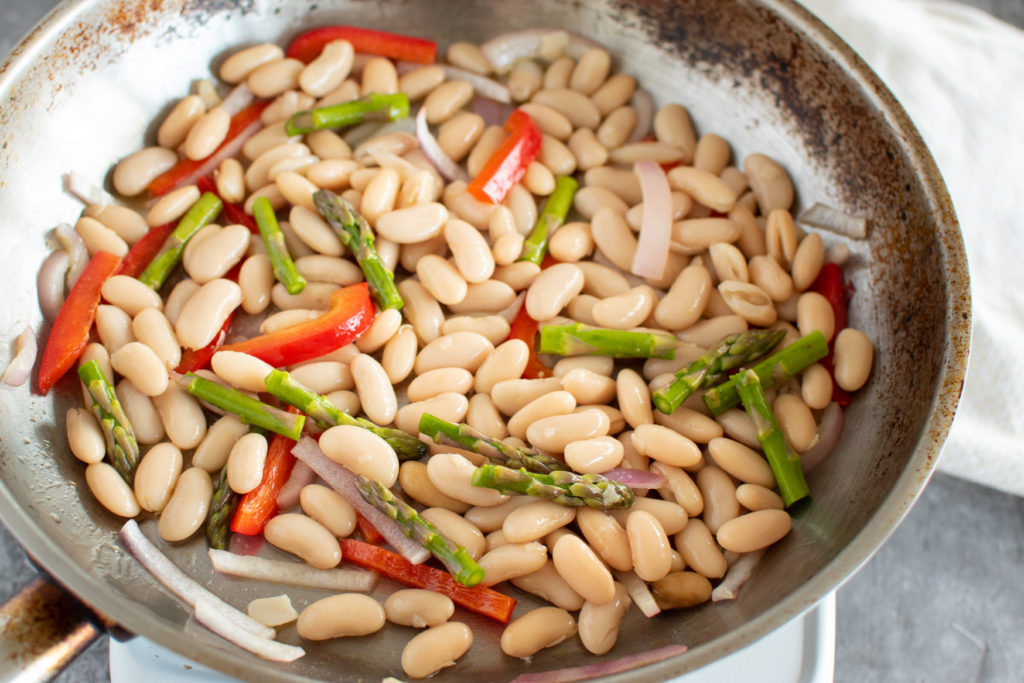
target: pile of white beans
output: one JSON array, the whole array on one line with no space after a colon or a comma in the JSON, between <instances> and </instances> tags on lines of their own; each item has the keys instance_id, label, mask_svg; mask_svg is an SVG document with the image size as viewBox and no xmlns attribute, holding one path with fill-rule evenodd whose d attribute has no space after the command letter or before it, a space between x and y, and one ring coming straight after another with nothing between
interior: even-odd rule
<instances>
[{"instance_id":1,"label":"pile of white beans","mask_svg":"<svg viewBox=\"0 0 1024 683\"><path fill-rule=\"evenodd\" d=\"M379 254L395 270L405 309L382 311L359 341L289 370L296 379L349 413L414 433L423 412L470 425L490 437L560 455L578 473L625 467L661 473L668 483L623 510L577 509L470 485L476 455L433 445L426 461L399 462L390 446L370 432L349 425L330 428L319 441L329 458L395 488L485 569L484 586L509 582L553 604L520 615L504 630L499 647L511 657L526 657L576 635L593 654L609 652L631 601L619 571L652 583L663 606L700 605L737 556L769 546L789 532L790 523L750 421L741 407L711 418L697 395L669 416L652 410L650 394L717 340L752 327L782 327L788 343L815 329L834 337L833 311L824 296L806 291L827 259L844 260L842 243L827 251L820 234L802 231L789 212L795 196L787 172L767 156L752 154L735 167L728 142L711 132L698 137L683 106L668 103L653 114L652 135L636 141L635 78L611 72L611 55L594 47L575 60L563 55L521 60L497 76L478 46L455 42L445 54L453 66L502 81L544 134L540 153L500 205L483 204L466 191L465 181L444 182L408 131L372 135L352 147L334 130L288 137L283 121L294 112L375 93L405 92L425 113L444 152L474 176L507 135L473 110L474 85L447 77L442 64L398 70L390 59L353 54L351 44L337 41L307 67L268 43L242 49L220 65L220 78L273 101L262 114L262 128L215 170L216 187L226 201L250 206L264 195L285 218L280 225L307 288L293 296L276 282L261 240L239 225L206 225L184 250L184 276L160 296L133 278L116 275L103 286L95 333L81 360L97 359L112 380L144 451L132 489L104 460L105 439L89 409L72 409L65 420L71 452L88 465L85 479L98 501L115 515L159 514L158 534L169 543L189 539L208 515L214 476L226 466L231 489L243 494L260 484L268 441L232 416L212 416L167 376L186 349L213 341L229 313L259 317L263 333L323 315L332 291L363 280L361 271L311 203L316 188L332 189L354 204L376 230ZM422 629L401 654L407 676L426 677L461 657L474 640L447 597L425 591L399 591L382 604L363 594L334 595L304 607L297 621L298 635L313 640L364 635L392 623ZM548 379L521 379L530 351L525 341L506 339L522 293L527 312L542 324L572 320L611 328L668 330L681 340L676 359L623 363L601 356L558 359ZM119 195L132 198L182 157L202 160L224 141L230 115L191 94L178 103L158 128L157 143L117 163L112 180ZM355 513L340 495L318 483L301 490L299 511L286 511L266 525L265 540L318 568L332 568L343 560L337 539L355 530ZM103 249L121 255L150 227L180 219L201 193L192 185L172 190L142 214L121 206L88 206L75 228L91 254ZM671 163L672 247L662 279L644 281L629 274L645 207L633 162ZM787 440L800 453L815 445L820 414L831 402L833 378L818 364L768 394ZM551 237L550 252L560 263L545 269L517 259L544 198L564 173L581 180L570 220ZM871 373L872 344L863 333L845 328L835 339L835 379L842 388L856 391ZM242 353L218 352L211 363L216 379L245 391L260 392L269 365ZM237 284L223 276L241 263Z\"/></svg>"}]
</instances>

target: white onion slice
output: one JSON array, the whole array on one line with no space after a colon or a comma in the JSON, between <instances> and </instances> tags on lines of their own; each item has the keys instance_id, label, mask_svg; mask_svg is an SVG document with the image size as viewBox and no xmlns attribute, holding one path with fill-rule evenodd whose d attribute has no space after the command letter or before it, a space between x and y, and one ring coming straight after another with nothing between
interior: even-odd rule
<instances>
[{"instance_id":1,"label":"white onion slice","mask_svg":"<svg viewBox=\"0 0 1024 683\"><path fill-rule=\"evenodd\" d=\"M724 578L712 591L712 601L716 602L736 599L740 589L750 577L765 553L764 549L742 554L729 568Z\"/></svg>"},{"instance_id":2,"label":"white onion slice","mask_svg":"<svg viewBox=\"0 0 1024 683\"><path fill-rule=\"evenodd\" d=\"M218 572L238 577L283 584L344 592L357 592L368 593L374 590L379 580L379 575L375 572L352 568L318 569L309 565L288 561L273 560L251 555L241 555L222 550L209 549L209 555L214 569Z\"/></svg>"},{"instance_id":3,"label":"white onion slice","mask_svg":"<svg viewBox=\"0 0 1024 683\"><path fill-rule=\"evenodd\" d=\"M16 339L16 354L0 377L0 381L11 386L23 386L29 378L37 356L38 348L36 333L31 326L27 325Z\"/></svg>"},{"instance_id":4,"label":"white onion slice","mask_svg":"<svg viewBox=\"0 0 1024 683\"><path fill-rule=\"evenodd\" d=\"M576 60L583 56L589 50L599 46L593 41L580 35L556 29L528 29L500 35L482 44L480 48L498 73L506 73L518 59L539 57L548 61L552 61L564 54Z\"/></svg>"},{"instance_id":5,"label":"white onion slice","mask_svg":"<svg viewBox=\"0 0 1024 683\"><path fill-rule=\"evenodd\" d=\"M651 279L662 279L669 252L672 226L672 205L671 192L666 174L660 166L652 161L643 160L634 163L634 171L640 181L643 203L643 214L637 249L631 267L631 272L639 276Z\"/></svg>"},{"instance_id":6,"label":"white onion slice","mask_svg":"<svg viewBox=\"0 0 1024 683\"><path fill-rule=\"evenodd\" d=\"M446 80L461 80L469 83L477 93L495 101L507 104L512 101L509 89L504 85L495 80L467 70L448 65L441 65L446 75Z\"/></svg>"},{"instance_id":7,"label":"white onion slice","mask_svg":"<svg viewBox=\"0 0 1024 683\"><path fill-rule=\"evenodd\" d=\"M820 203L816 203L797 216L797 221L812 227L824 229L840 235L856 239L865 239L867 235L867 219L863 217L852 216L836 209Z\"/></svg>"},{"instance_id":8,"label":"white onion slice","mask_svg":"<svg viewBox=\"0 0 1024 683\"><path fill-rule=\"evenodd\" d=\"M88 251L82 239L69 223L59 223L55 229L55 235L62 246L69 254L70 258L66 280L66 288L70 290L86 267L89 261Z\"/></svg>"},{"instance_id":9,"label":"white onion slice","mask_svg":"<svg viewBox=\"0 0 1024 683\"><path fill-rule=\"evenodd\" d=\"M231 116L237 114L252 104L256 98L244 81L235 87L218 105Z\"/></svg>"},{"instance_id":10,"label":"white onion slice","mask_svg":"<svg viewBox=\"0 0 1024 683\"><path fill-rule=\"evenodd\" d=\"M230 606L179 569L144 535L135 520L128 520L120 530L120 537L123 543L142 565L162 584L190 606L194 608L198 600L205 599L212 601L219 611L235 626L254 635L264 638L273 638L275 632L234 607Z\"/></svg>"},{"instance_id":11,"label":"white onion slice","mask_svg":"<svg viewBox=\"0 0 1024 683\"><path fill-rule=\"evenodd\" d=\"M70 256L66 250L58 249L51 253L44 261L37 275L37 289L39 305L45 319L51 323L55 319L65 297L65 278L69 268Z\"/></svg>"},{"instance_id":12,"label":"white onion slice","mask_svg":"<svg viewBox=\"0 0 1024 683\"><path fill-rule=\"evenodd\" d=\"M623 468L615 468L602 473L607 478L626 485L631 488L656 489L665 485L668 482L663 474L637 469Z\"/></svg>"},{"instance_id":13,"label":"white onion slice","mask_svg":"<svg viewBox=\"0 0 1024 683\"><path fill-rule=\"evenodd\" d=\"M415 118L416 135L423 153L427 159L447 182L454 180L468 180L467 176L460 166L451 159L442 149L430 131L426 119L426 107L421 107Z\"/></svg>"},{"instance_id":14,"label":"white onion slice","mask_svg":"<svg viewBox=\"0 0 1024 683\"><path fill-rule=\"evenodd\" d=\"M113 197L99 186L91 182L83 175L72 170L63 176L65 190L81 201L86 205L106 205L118 203Z\"/></svg>"},{"instance_id":15,"label":"white onion slice","mask_svg":"<svg viewBox=\"0 0 1024 683\"><path fill-rule=\"evenodd\" d=\"M634 93L630 103L636 112L637 118L633 131L627 141L630 142L636 142L644 140L650 132L652 127L654 112L654 104L653 99L649 92L643 89L637 88Z\"/></svg>"},{"instance_id":16,"label":"white onion slice","mask_svg":"<svg viewBox=\"0 0 1024 683\"><path fill-rule=\"evenodd\" d=\"M221 148L205 160L195 171L178 182L172 189L194 184L202 177L211 174L225 159L238 157L245 142L263 128L262 121L256 120Z\"/></svg>"},{"instance_id":17,"label":"white onion slice","mask_svg":"<svg viewBox=\"0 0 1024 683\"><path fill-rule=\"evenodd\" d=\"M291 662L305 655L305 650L300 647L278 642L270 638L255 635L237 626L221 609L215 602L205 597L199 597L194 607L196 620L214 633L242 648L264 659L272 661Z\"/></svg>"},{"instance_id":18,"label":"white onion slice","mask_svg":"<svg viewBox=\"0 0 1024 683\"><path fill-rule=\"evenodd\" d=\"M812 470L827 458L839 441L842 433L844 421L843 411L840 405L832 401L824 410L818 428L818 441L800 456L802 469L806 473Z\"/></svg>"},{"instance_id":19,"label":"white onion slice","mask_svg":"<svg viewBox=\"0 0 1024 683\"><path fill-rule=\"evenodd\" d=\"M430 552L416 541L407 537L395 521L364 500L356 485L356 475L343 466L329 459L311 437L303 437L291 451L298 459L305 462L330 486L346 499L384 538L393 548L413 564L421 564L431 557Z\"/></svg>"},{"instance_id":20,"label":"white onion slice","mask_svg":"<svg viewBox=\"0 0 1024 683\"><path fill-rule=\"evenodd\" d=\"M637 669L682 654L687 651L687 646L679 644L672 644L663 647L611 660L583 666L559 669L544 672L523 674L513 679L511 683L566 683L602 677Z\"/></svg>"},{"instance_id":21,"label":"white onion slice","mask_svg":"<svg viewBox=\"0 0 1024 683\"><path fill-rule=\"evenodd\" d=\"M660 614L661 610L654 598L646 581L642 579L633 571L615 571L614 573L618 581L623 584L633 601L645 616L650 618Z\"/></svg>"},{"instance_id":22,"label":"white onion slice","mask_svg":"<svg viewBox=\"0 0 1024 683\"><path fill-rule=\"evenodd\" d=\"M293 467L289 478L282 487L278 495L277 502L279 509L284 510L292 507L298 503L301 490L306 486L316 482L316 474L305 462L297 461Z\"/></svg>"}]
</instances>

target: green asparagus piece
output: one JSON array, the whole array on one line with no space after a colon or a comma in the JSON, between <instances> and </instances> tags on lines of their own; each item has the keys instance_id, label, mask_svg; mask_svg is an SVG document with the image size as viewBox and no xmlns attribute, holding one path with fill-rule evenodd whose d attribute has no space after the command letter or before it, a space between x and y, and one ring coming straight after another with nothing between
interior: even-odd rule
<instances>
[{"instance_id":1,"label":"green asparagus piece","mask_svg":"<svg viewBox=\"0 0 1024 683\"><path fill-rule=\"evenodd\" d=\"M761 358L778 344L785 335L785 330L755 330L729 335L707 350L703 355L683 369L679 370L671 384L655 392L652 396L654 406L663 413L670 414L684 402L693 392L719 381L729 371L750 363Z\"/></svg>"},{"instance_id":2,"label":"green asparagus piece","mask_svg":"<svg viewBox=\"0 0 1024 683\"><path fill-rule=\"evenodd\" d=\"M229 525L240 496L233 491L228 483L227 470L226 465L220 473L210 505L206 528L206 534L210 547L223 550L227 548L227 544L230 533Z\"/></svg>"},{"instance_id":3,"label":"green asparagus piece","mask_svg":"<svg viewBox=\"0 0 1024 683\"><path fill-rule=\"evenodd\" d=\"M484 571L461 545L457 547L432 524L420 515L416 510L381 483L370 479L362 475L357 475L357 486L363 498L372 505L399 524L406 536L419 542L445 565L456 581L467 586L474 586L484 578Z\"/></svg>"},{"instance_id":4,"label":"green asparagus piece","mask_svg":"<svg viewBox=\"0 0 1024 683\"><path fill-rule=\"evenodd\" d=\"M190 372L183 376L180 381L182 387L191 395L220 409L238 416L242 422L280 434L294 440L299 440L306 419L304 415L290 413L276 408L251 397L242 392L207 379Z\"/></svg>"},{"instance_id":5,"label":"green asparagus piece","mask_svg":"<svg viewBox=\"0 0 1024 683\"><path fill-rule=\"evenodd\" d=\"M428 446L415 437L399 429L380 426L369 420L351 416L337 407L325 396L317 394L297 381L286 371L275 369L268 374L264 381L267 390L270 394L302 411L322 427L326 428L337 425L349 425L365 428L385 440L395 451L400 461L420 459L429 453Z\"/></svg>"},{"instance_id":6,"label":"green asparagus piece","mask_svg":"<svg viewBox=\"0 0 1024 683\"><path fill-rule=\"evenodd\" d=\"M578 182L571 176L557 176L555 188L547 199L534 227L529 237L525 240L519 260L531 262L539 266L546 255L549 241L553 233L564 223L573 203L573 199L578 187Z\"/></svg>"},{"instance_id":7,"label":"green asparagus piece","mask_svg":"<svg viewBox=\"0 0 1024 683\"><path fill-rule=\"evenodd\" d=\"M360 99L300 112L291 116L285 127L288 136L300 135L323 129L333 129L351 126L370 120L391 121L410 116L410 107L408 97L404 93L388 94L371 93Z\"/></svg>"},{"instance_id":8,"label":"green asparagus piece","mask_svg":"<svg viewBox=\"0 0 1024 683\"><path fill-rule=\"evenodd\" d=\"M609 479L599 474L580 474L563 470L553 471L546 474L530 472L523 468L513 469L499 465L485 464L475 469L471 480L473 485L495 489L504 492L512 492L550 499L556 503L570 507L587 506L600 509L618 509L630 507L634 501L633 491L626 485Z\"/></svg>"},{"instance_id":9,"label":"green asparagus piece","mask_svg":"<svg viewBox=\"0 0 1024 683\"><path fill-rule=\"evenodd\" d=\"M763 386L756 371L751 368L737 374L730 382L735 383L745 409L756 427L757 436L776 480L784 503L787 507L809 495L809 490L803 475L799 457L788 444L768 403Z\"/></svg>"},{"instance_id":10,"label":"green asparagus piece","mask_svg":"<svg viewBox=\"0 0 1024 683\"><path fill-rule=\"evenodd\" d=\"M306 280L298 271L288 251L284 235L279 226L272 204L267 197L261 196L254 201L253 208L253 215L256 222L268 256L271 261L275 278L282 283L289 294L298 294L306 287Z\"/></svg>"},{"instance_id":11,"label":"green asparagus piece","mask_svg":"<svg viewBox=\"0 0 1024 683\"><path fill-rule=\"evenodd\" d=\"M145 284L155 290L159 290L170 274L180 262L185 245L201 228L213 222L219 215L223 205L217 195L207 192L202 195L179 222L174 231L169 235L157 255L147 266L138 279Z\"/></svg>"},{"instance_id":12,"label":"green asparagus piece","mask_svg":"<svg viewBox=\"0 0 1024 683\"><path fill-rule=\"evenodd\" d=\"M785 382L828 354L828 346L826 340L820 331L813 331L753 366L762 386L768 388ZM736 384L730 381L709 389L704 393L703 400L712 415L720 414L740 403L740 399Z\"/></svg>"},{"instance_id":13,"label":"green asparagus piece","mask_svg":"<svg viewBox=\"0 0 1024 683\"><path fill-rule=\"evenodd\" d=\"M547 325L540 328L539 352L566 356L581 355L603 355L618 358L652 358L673 359L680 342L674 335L662 332L648 332L599 328L576 322L564 325Z\"/></svg>"},{"instance_id":14,"label":"green asparagus piece","mask_svg":"<svg viewBox=\"0 0 1024 683\"><path fill-rule=\"evenodd\" d=\"M374 297L381 310L392 308L401 309L404 303L394 283L394 274L382 261L375 247L374 233L367 222L354 208L350 203L328 190L318 190L314 195L314 201L318 211L332 227L342 242L352 251L364 274Z\"/></svg>"},{"instance_id":15,"label":"green asparagus piece","mask_svg":"<svg viewBox=\"0 0 1024 683\"><path fill-rule=\"evenodd\" d=\"M421 417L417 431L433 439L435 443L468 450L488 458L491 462L515 469L523 468L531 472L546 474L556 470L565 470L569 468L561 461L530 448L518 448L487 437L468 425L451 423L425 412Z\"/></svg>"},{"instance_id":16,"label":"green asparagus piece","mask_svg":"<svg viewBox=\"0 0 1024 683\"><path fill-rule=\"evenodd\" d=\"M104 374L96 360L91 360L79 366L78 373L80 378L93 400L91 408L94 415L100 424L105 437L107 455L112 465L129 485L133 484L135 471L139 458L139 447L130 422L119 401L113 387Z\"/></svg>"}]
</instances>

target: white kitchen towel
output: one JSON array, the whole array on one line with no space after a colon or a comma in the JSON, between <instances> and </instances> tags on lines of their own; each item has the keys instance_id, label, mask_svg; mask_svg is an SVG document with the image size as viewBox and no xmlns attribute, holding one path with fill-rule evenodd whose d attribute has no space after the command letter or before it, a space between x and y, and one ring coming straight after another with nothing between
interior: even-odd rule
<instances>
[{"instance_id":1,"label":"white kitchen towel","mask_svg":"<svg viewBox=\"0 0 1024 683\"><path fill-rule=\"evenodd\" d=\"M800 0L837 33L874 69L908 112L934 156L950 191L966 244L971 281L973 317L973 341L966 382L956 418L939 462L939 470L1024 496L1024 412L1018 408L1024 377L1024 220L1021 207L1024 182L1024 32L978 10L958 4L932 0Z\"/></svg>"}]
</instances>

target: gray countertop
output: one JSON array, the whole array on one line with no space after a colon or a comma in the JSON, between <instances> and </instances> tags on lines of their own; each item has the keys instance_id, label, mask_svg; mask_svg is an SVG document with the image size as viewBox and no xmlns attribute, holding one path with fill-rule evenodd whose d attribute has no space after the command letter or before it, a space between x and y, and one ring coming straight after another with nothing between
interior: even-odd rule
<instances>
[{"instance_id":1,"label":"gray countertop","mask_svg":"<svg viewBox=\"0 0 1024 683\"><path fill-rule=\"evenodd\" d=\"M910 682L1024 681L1024 590L1019 589L1024 570L1024 498L1015 497L937 473L903 523L873 559L838 592L836 678L840 683L869 681ZM4 55L56 2L52 0L0 0L0 55ZM33 575L35 570L10 534L0 525L0 600L6 600ZM56 680L61 681L107 681L107 637L96 642ZM967 2L1024 28L1024 0L971 0Z\"/></svg>"}]
</instances>

